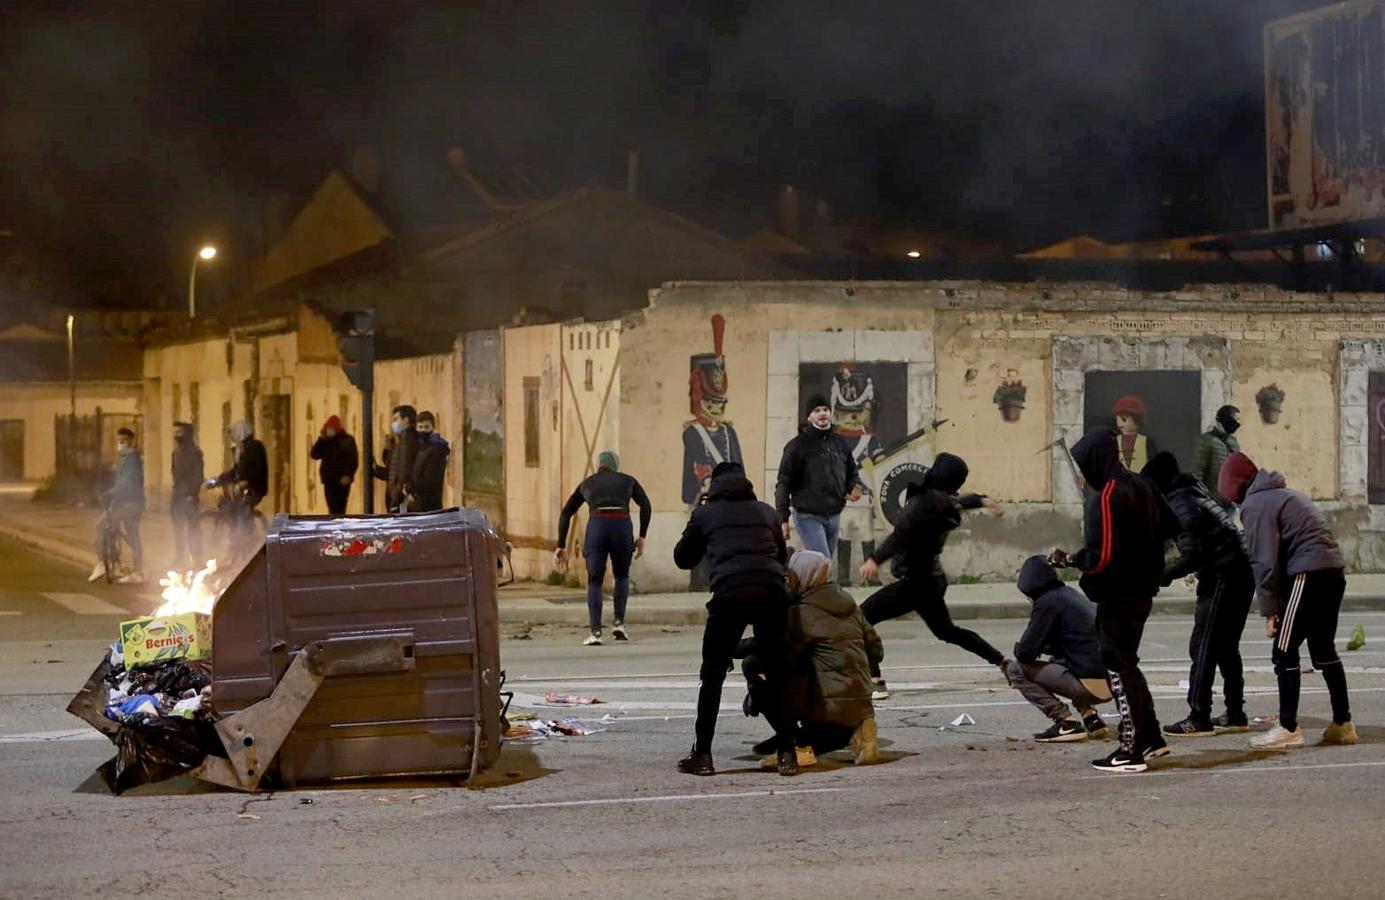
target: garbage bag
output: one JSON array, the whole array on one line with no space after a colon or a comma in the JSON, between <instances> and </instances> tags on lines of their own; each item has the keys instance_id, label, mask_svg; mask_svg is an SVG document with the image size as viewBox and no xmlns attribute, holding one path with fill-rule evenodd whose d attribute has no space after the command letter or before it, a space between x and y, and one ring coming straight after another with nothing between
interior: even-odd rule
<instances>
[{"instance_id":1,"label":"garbage bag","mask_svg":"<svg viewBox=\"0 0 1385 900\"><path fill-rule=\"evenodd\" d=\"M136 786L166 780L196 768L209 753L224 757L225 753L212 723L175 717L147 718L142 723L123 726L113 738L117 754L98 770L111 791L118 795Z\"/></svg>"},{"instance_id":2,"label":"garbage bag","mask_svg":"<svg viewBox=\"0 0 1385 900\"><path fill-rule=\"evenodd\" d=\"M129 671L132 684L131 694L142 693L152 694L163 693L177 697L189 690L198 691L212 682L211 666L203 661L192 661L185 659L175 659L166 662L138 667Z\"/></svg>"}]
</instances>

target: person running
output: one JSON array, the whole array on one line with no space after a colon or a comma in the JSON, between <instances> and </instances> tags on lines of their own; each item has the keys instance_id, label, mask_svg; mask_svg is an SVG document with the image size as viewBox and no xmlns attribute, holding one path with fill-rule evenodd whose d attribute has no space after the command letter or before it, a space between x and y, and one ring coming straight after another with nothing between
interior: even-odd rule
<instances>
[{"instance_id":1,"label":"person running","mask_svg":"<svg viewBox=\"0 0 1385 900\"><path fill-rule=\"evenodd\" d=\"M1227 457L1241 449L1234 435L1241 425L1241 412L1236 406L1224 405L1216 411L1213 425L1199 437L1195 448L1192 472L1222 503L1230 502L1220 495L1218 488L1220 471Z\"/></svg>"},{"instance_id":2,"label":"person running","mask_svg":"<svg viewBox=\"0 0 1385 900\"><path fill-rule=\"evenodd\" d=\"M709 561L713 595L707 604L708 613L703 636L694 743L690 753L676 764L681 773L705 776L716 774L711 751L724 681L739 642L747 627L751 627L768 682L778 683L785 675L784 646L788 601L785 588L786 543L775 508L759 501L740 464L723 462L714 469L705 501L693 511L673 554L677 567L689 571L705 557ZM783 703L770 703L764 712L777 737L777 762L780 775L796 775L798 768L794 750L795 722Z\"/></svg>"},{"instance_id":3,"label":"person running","mask_svg":"<svg viewBox=\"0 0 1385 900\"><path fill-rule=\"evenodd\" d=\"M561 511L555 561L562 568L568 560L567 541L572 518L585 502L590 510L582 547L588 575L587 596L590 632L583 645L598 646L602 644L602 590L608 559L614 575L614 619L612 635L618 641L627 641L629 636L624 622L629 590L629 570L632 559L642 557L647 532L652 516L652 506L643 488L635 478L619 471L619 457L614 451L606 450L597 456L598 471L579 484ZM640 510L639 537L634 536L629 509L632 499Z\"/></svg>"},{"instance_id":4,"label":"person running","mask_svg":"<svg viewBox=\"0 0 1385 900\"><path fill-rule=\"evenodd\" d=\"M1040 554L1027 559L1020 569L1017 586L1033 603L1027 629L1014 646L1014 656L1008 667L1009 682L1023 697L1053 721L1050 728L1033 736L1036 741L1057 743L1106 738L1108 730L1095 706L1112 699L1106 680L1095 623L1096 606L1076 590L1064 584L1048 559ZM1080 713L1079 719L1059 697L1072 701Z\"/></svg>"},{"instance_id":5,"label":"person running","mask_svg":"<svg viewBox=\"0 0 1385 900\"><path fill-rule=\"evenodd\" d=\"M880 566L891 559L897 560L893 570L898 580L874 592L860 607L871 626L916 611L938 639L961 647L1007 672L1005 655L975 632L957 626L951 619L945 603L947 580L939 558L949 533L960 525L962 511L980 508L1002 509L999 502L982 495L957 496L969 473L966 461L950 453L939 453L920 485L911 485L906 492L906 505L894 530L861 565L858 576L867 584L878 577ZM888 699L888 690L877 663L871 667L875 688L872 699Z\"/></svg>"},{"instance_id":6,"label":"person running","mask_svg":"<svg viewBox=\"0 0 1385 900\"><path fill-rule=\"evenodd\" d=\"M1254 582L1242 538L1230 514L1194 474L1180 472L1176 458L1170 452L1160 452L1141 471L1163 494L1179 523L1178 556L1165 571L1163 584L1196 572L1197 594L1189 651L1192 664L1189 677L1188 717L1162 728L1165 734L1179 736L1206 736L1222 731L1248 732L1249 728L1244 708L1244 677L1239 645L1254 594ZM1222 672L1225 715L1212 719L1212 686L1217 669Z\"/></svg>"},{"instance_id":7,"label":"person running","mask_svg":"<svg viewBox=\"0 0 1385 900\"><path fill-rule=\"evenodd\" d=\"M144 582L142 544L140 533L141 518L145 507L143 458L135 445L135 434L131 429L123 427L116 431L116 445L118 460L113 487L103 494L108 507L108 512L132 554L132 569L118 579L119 583L140 584Z\"/></svg>"},{"instance_id":8,"label":"person running","mask_svg":"<svg viewBox=\"0 0 1385 900\"><path fill-rule=\"evenodd\" d=\"M173 568L179 571L195 571L206 563L202 547L200 523L200 492L205 477L203 452L197 447L192 423L174 422L174 448L171 455L172 488L170 502L170 516L173 528L175 548Z\"/></svg>"},{"instance_id":9,"label":"person running","mask_svg":"<svg viewBox=\"0 0 1385 900\"><path fill-rule=\"evenodd\" d=\"M436 421L433 413L425 410L419 414L415 430L420 438L409 483L411 490L408 505L411 512L442 510L446 470L450 447L445 438L436 431Z\"/></svg>"},{"instance_id":10,"label":"person running","mask_svg":"<svg viewBox=\"0 0 1385 900\"><path fill-rule=\"evenodd\" d=\"M1147 760L1168 754L1147 682L1139 667L1138 651L1147 619L1164 575L1164 544L1178 535L1178 521L1151 480L1127 470L1121 462L1116 433L1104 430L1085 435L1072 449L1071 456L1088 485L1098 494L1088 504L1085 526L1086 545L1074 555L1056 549L1052 558L1056 566L1073 566L1081 571L1080 588L1097 606L1096 621L1108 683L1121 718L1119 747L1106 757L1092 762L1092 767L1102 772L1137 773L1148 769Z\"/></svg>"},{"instance_id":11,"label":"person running","mask_svg":"<svg viewBox=\"0 0 1385 900\"><path fill-rule=\"evenodd\" d=\"M1277 724L1268 732L1249 739L1253 749L1287 749L1305 744L1297 718L1301 689L1300 646L1306 641L1314 667L1322 673L1330 698L1332 721L1323 732L1321 744L1356 744L1357 736L1351 716L1345 670L1333 644L1345 586L1343 557L1335 536L1307 495L1288 489L1282 473L1259 470L1245 453L1233 453L1221 470L1220 491L1240 506L1261 612L1266 619L1266 635L1274 640L1272 659L1278 682L1280 708Z\"/></svg>"},{"instance_id":12,"label":"person running","mask_svg":"<svg viewBox=\"0 0 1385 900\"><path fill-rule=\"evenodd\" d=\"M796 551L788 561L788 587L792 601L788 613L786 645L789 673L780 702L788 702L800 723L795 743L800 765L814 765L817 755L849 747L856 765L874 762L878 754L878 734L871 699L870 667L883 659L883 645L849 593L832 580L830 560L815 551ZM738 655L744 655L743 671L750 687L744 711L755 716L761 707L759 687L767 683L752 641L742 641ZM777 737L754 745L757 755L778 754Z\"/></svg>"},{"instance_id":13,"label":"person running","mask_svg":"<svg viewBox=\"0 0 1385 900\"><path fill-rule=\"evenodd\" d=\"M310 450L310 458L320 460L319 474L329 514L335 516L345 516L351 487L360 462L356 439L346 432L338 416L332 415L324 422L319 436Z\"/></svg>"},{"instance_id":14,"label":"person running","mask_svg":"<svg viewBox=\"0 0 1385 900\"><path fill-rule=\"evenodd\" d=\"M807 417L798 435L785 445L779 467L775 494L776 508L781 520L785 541L791 536L791 526L797 529L804 548L814 550L832 560L836 558L840 515L848 500L859 500L864 489L851 447L835 432L832 409L826 397L814 394L807 403Z\"/></svg>"}]
</instances>

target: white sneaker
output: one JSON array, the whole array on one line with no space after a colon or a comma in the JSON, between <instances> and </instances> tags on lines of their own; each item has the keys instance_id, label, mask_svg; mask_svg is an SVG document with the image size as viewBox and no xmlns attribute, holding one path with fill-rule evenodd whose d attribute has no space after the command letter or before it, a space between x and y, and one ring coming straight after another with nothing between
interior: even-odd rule
<instances>
[{"instance_id":1,"label":"white sneaker","mask_svg":"<svg viewBox=\"0 0 1385 900\"><path fill-rule=\"evenodd\" d=\"M97 562L88 578L88 582L96 582L105 576L105 567L103 563Z\"/></svg>"},{"instance_id":2,"label":"white sneaker","mask_svg":"<svg viewBox=\"0 0 1385 900\"><path fill-rule=\"evenodd\" d=\"M1257 735L1249 739L1249 745L1252 749L1265 750L1273 750L1288 749L1303 746L1305 742L1300 728L1290 731L1277 723L1271 730L1263 734Z\"/></svg>"},{"instance_id":3,"label":"white sneaker","mask_svg":"<svg viewBox=\"0 0 1385 900\"><path fill-rule=\"evenodd\" d=\"M592 631L583 642L583 646L598 646L602 645L601 631Z\"/></svg>"},{"instance_id":4,"label":"white sneaker","mask_svg":"<svg viewBox=\"0 0 1385 900\"><path fill-rule=\"evenodd\" d=\"M872 681L872 688L871 701L882 701L890 698L890 694L885 680L881 679Z\"/></svg>"},{"instance_id":5,"label":"white sneaker","mask_svg":"<svg viewBox=\"0 0 1385 900\"><path fill-rule=\"evenodd\" d=\"M612 630L612 636L615 641L622 642L629 641L629 637L624 623L616 623Z\"/></svg>"},{"instance_id":6,"label":"white sneaker","mask_svg":"<svg viewBox=\"0 0 1385 900\"><path fill-rule=\"evenodd\" d=\"M141 584L145 583L145 578L142 572L132 571L117 579L117 583L124 584Z\"/></svg>"}]
</instances>

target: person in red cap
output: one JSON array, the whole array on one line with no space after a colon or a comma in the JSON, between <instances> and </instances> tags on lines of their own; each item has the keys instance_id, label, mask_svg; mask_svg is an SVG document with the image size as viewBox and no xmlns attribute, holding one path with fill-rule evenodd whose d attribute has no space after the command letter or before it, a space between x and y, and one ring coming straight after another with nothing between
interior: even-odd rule
<instances>
[{"instance_id":1,"label":"person in red cap","mask_svg":"<svg viewBox=\"0 0 1385 900\"><path fill-rule=\"evenodd\" d=\"M1113 409L1118 437L1119 460L1127 470L1138 473L1158 451L1157 445L1147 436L1141 433L1147 414L1143 400L1138 395L1124 395L1117 400Z\"/></svg>"},{"instance_id":2,"label":"person in red cap","mask_svg":"<svg viewBox=\"0 0 1385 900\"><path fill-rule=\"evenodd\" d=\"M351 485L359 466L359 455L355 438L345 431L338 416L333 415L326 420L316 441L310 451L311 458L320 460L320 478L330 514L336 516L345 515Z\"/></svg>"},{"instance_id":3,"label":"person in red cap","mask_svg":"<svg viewBox=\"0 0 1385 900\"><path fill-rule=\"evenodd\" d=\"M1344 667L1333 643L1345 587L1343 556L1333 533L1314 504L1305 494L1288 489L1282 473L1259 469L1245 454L1238 452L1229 456L1219 475L1219 493L1240 505L1261 614L1266 618L1266 635L1274 639L1272 659L1278 682L1280 707L1277 724L1268 732L1249 739L1253 749L1287 749L1305 744L1297 719L1301 687L1300 646L1306 641L1314 667L1322 673L1329 695L1333 720L1323 732L1321 744L1356 744L1357 736L1351 717Z\"/></svg>"}]
</instances>

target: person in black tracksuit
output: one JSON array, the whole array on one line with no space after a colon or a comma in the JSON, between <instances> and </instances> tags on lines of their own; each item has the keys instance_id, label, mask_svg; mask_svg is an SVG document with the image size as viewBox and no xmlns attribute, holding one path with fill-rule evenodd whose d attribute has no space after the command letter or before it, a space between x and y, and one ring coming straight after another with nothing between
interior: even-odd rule
<instances>
[{"instance_id":1,"label":"person in black tracksuit","mask_svg":"<svg viewBox=\"0 0 1385 900\"><path fill-rule=\"evenodd\" d=\"M1218 731L1247 731L1249 726L1244 707L1244 677L1239 645L1254 595L1254 580L1240 531L1226 508L1195 475L1180 472L1176 458L1169 452L1156 453L1141 473L1152 480L1165 497L1179 522L1178 557L1165 571L1163 585L1194 572L1197 576L1197 598L1189 650L1192 663L1187 697L1190 713L1185 719L1163 727L1164 734L1183 736L1213 735ZM1212 717L1212 686L1217 669L1222 672L1225 715L1214 721Z\"/></svg>"},{"instance_id":2,"label":"person in black tracksuit","mask_svg":"<svg viewBox=\"0 0 1385 900\"><path fill-rule=\"evenodd\" d=\"M614 574L614 620L613 637L618 641L629 640L624 621L629 590L629 572L632 559L641 556L652 515L652 506L643 488L634 477L619 472L619 456L608 450L598 454L598 471L583 481L573 493L561 511L555 561L560 567L566 563L568 534L572 518L585 502L591 511L587 524L583 544L583 554L587 565L588 581L587 592L590 632L583 644L600 646L602 634L602 590L608 558ZM629 509L632 499L640 510L639 538L634 537Z\"/></svg>"},{"instance_id":3,"label":"person in black tracksuit","mask_svg":"<svg viewBox=\"0 0 1385 900\"><path fill-rule=\"evenodd\" d=\"M188 422L174 422L174 446L171 456L172 489L170 500L170 511L175 541L174 568L180 571L194 571L205 564L200 531L200 492L204 479L204 456L196 443L193 424Z\"/></svg>"},{"instance_id":4,"label":"person in black tracksuit","mask_svg":"<svg viewBox=\"0 0 1385 900\"><path fill-rule=\"evenodd\" d=\"M748 625L753 629L757 654L764 668L763 694L754 701L776 733L778 771L784 776L798 773L794 743L796 724L789 705L776 698L786 677L785 648L788 600L786 589L787 550L778 515L772 507L757 500L753 486L738 463L721 463L714 469L705 502L694 510L673 554L679 569L690 570L705 557L709 563L713 594L707 605L708 614L704 631L694 743L691 753L677 763L680 772L699 775L715 775L711 751L723 684L739 642Z\"/></svg>"},{"instance_id":5,"label":"person in black tracksuit","mask_svg":"<svg viewBox=\"0 0 1385 900\"><path fill-rule=\"evenodd\" d=\"M1107 757L1093 762L1093 767L1103 772L1143 772L1149 759L1169 753L1158 722L1148 684L1138 665L1138 650L1147 618L1164 577L1164 545L1178 535L1178 521L1151 480L1127 470L1120 464L1115 432L1104 430L1086 435L1072 448L1071 455L1088 486L1099 493L1088 502L1085 526L1086 546L1073 555L1057 549L1052 556L1055 566L1074 566L1083 572L1079 586L1097 605L1097 624L1108 683L1121 717L1120 746Z\"/></svg>"},{"instance_id":6,"label":"person in black tracksuit","mask_svg":"<svg viewBox=\"0 0 1385 900\"><path fill-rule=\"evenodd\" d=\"M310 458L320 460L319 474L329 512L333 516L345 515L351 486L359 466L359 451L354 437L345 431L338 416L332 415L326 420L317 439L310 450Z\"/></svg>"},{"instance_id":7,"label":"person in black tracksuit","mask_svg":"<svg viewBox=\"0 0 1385 900\"><path fill-rule=\"evenodd\" d=\"M408 480L409 488L408 508L410 512L423 512L440 510L443 506L446 470L450 447L445 438L436 431L436 422L433 413L425 410L418 415L416 426L418 445L410 476Z\"/></svg>"},{"instance_id":8,"label":"person in black tracksuit","mask_svg":"<svg viewBox=\"0 0 1385 900\"><path fill-rule=\"evenodd\" d=\"M964 648L1006 672L1006 656L975 632L959 627L951 619L944 600L948 582L939 558L949 533L960 525L962 511L984 507L999 509L999 503L981 495L957 495L969 472L965 461L950 453L939 453L921 485L911 485L906 494L906 505L896 528L861 566L859 576L868 583L877 577L880 564L895 558L894 573L899 579L877 591L860 605L868 623L872 625L916 611L938 639ZM876 700L888 697L878 665L872 666Z\"/></svg>"}]
</instances>

